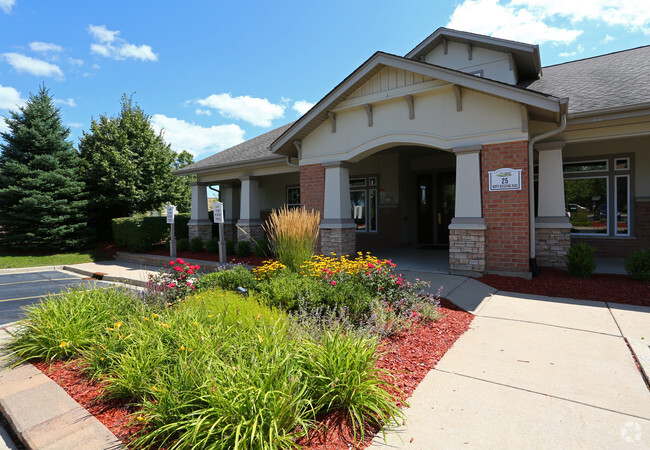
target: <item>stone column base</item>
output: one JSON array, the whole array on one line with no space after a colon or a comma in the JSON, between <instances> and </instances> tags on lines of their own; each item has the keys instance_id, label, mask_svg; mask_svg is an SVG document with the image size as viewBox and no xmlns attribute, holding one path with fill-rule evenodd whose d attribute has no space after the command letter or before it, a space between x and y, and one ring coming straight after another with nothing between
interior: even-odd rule
<instances>
[{"instance_id":1,"label":"stone column base","mask_svg":"<svg viewBox=\"0 0 650 450\"><path fill-rule=\"evenodd\" d=\"M328 255L334 253L338 256L346 255L353 256L356 251L356 235L354 227L348 227L344 228L321 228L320 233L320 243L321 251L324 255Z\"/></svg>"},{"instance_id":2,"label":"stone column base","mask_svg":"<svg viewBox=\"0 0 650 450\"><path fill-rule=\"evenodd\" d=\"M247 223L238 223L236 227L237 241L247 241L253 244L255 243L252 241L257 241L265 238L265 234L261 222L256 223L254 222Z\"/></svg>"},{"instance_id":3,"label":"stone column base","mask_svg":"<svg viewBox=\"0 0 650 450\"><path fill-rule=\"evenodd\" d=\"M235 223L233 222L229 222L231 223L224 223L224 239L230 239L234 241L238 240L237 239L237 227Z\"/></svg>"},{"instance_id":4,"label":"stone column base","mask_svg":"<svg viewBox=\"0 0 650 450\"><path fill-rule=\"evenodd\" d=\"M188 228L189 238L190 241L197 237L201 239L204 243L208 240L212 238L212 226L210 222L207 224L188 224Z\"/></svg>"},{"instance_id":5,"label":"stone column base","mask_svg":"<svg viewBox=\"0 0 650 450\"><path fill-rule=\"evenodd\" d=\"M571 245L570 234L571 228L550 228L536 227L535 234L536 244L536 259L539 267L549 267L566 270L566 255Z\"/></svg>"},{"instance_id":6,"label":"stone column base","mask_svg":"<svg viewBox=\"0 0 650 450\"><path fill-rule=\"evenodd\" d=\"M486 269L486 229L462 229L450 227L449 242L449 259L450 273L455 274L470 275L474 276L483 274Z\"/></svg>"}]
</instances>

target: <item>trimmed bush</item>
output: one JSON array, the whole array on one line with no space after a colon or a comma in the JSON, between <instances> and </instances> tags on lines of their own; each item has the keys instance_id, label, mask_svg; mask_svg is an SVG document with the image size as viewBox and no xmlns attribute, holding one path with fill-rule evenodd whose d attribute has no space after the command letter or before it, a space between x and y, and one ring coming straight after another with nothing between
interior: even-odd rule
<instances>
[{"instance_id":1,"label":"trimmed bush","mask_svg":"<svg viewBox=\"0 0 650 450\"><path fill-rule=\"evenodd\" d=\"M217 238L213 238L208 240L207 240L205 244L205 247L208 253L218 253L219 251L219 239Z\"/></svg>"},{"instance_id":2,"label":"trimmed bush","mask_svg":"<svg viewBox=\"0 0 650 450\"><path fill-rule=\"evenodd\" d=\"M250 242L246 241L240 241L236 243L235 251L235 255L238 257L247 257L251 255L251 246Z\"/></svg>"},{"instance_id":3,"label":"trimmed bush","mask_svg":"<svg viewBox=\"0 0 650 450\"><path fill-rule=\"evenodd\" d=\"M202 239L198 237L194 237L189 243L189 248L191 252L196 253L197 253L202 251L204 246L203 243Z\"/></svg>"},{"instance_id":4,"label":"trimmed bush","mask_svg":"<svg viewBox=\"0 0 650 450\"><path fill-rule=\"evenodd\" d=\"M650 248L633 253L626 261L625 266L626 271L633 279L641 281L650 281Z\"/></svg>"},{"instance_id":5,"label":"trimmed bush","mask_svg":"<svg viewBox=\"0 0 650 450\"><path fill-rule=\"evenodd\" d=\"M133 251L139 252L149 250L151 246L157 244L170 238L170 226L166 222L166 217L143 216L139 216L118 218L112 219L112 227L114 243L118 246L124 246ZM175 223L176 239L188 238L188 228L187 223L190 218L190 214L177 214L175 217Z\"/></svg>"},{"instance_id":6,"label":"trimmed bush","mask_svg":"<svg viewBox=\"0 0 650 450\"><path fill-rule=\"evenodd\" d=\"M234 291L240 286L250 290L256 288L257 283L253 275L245 267L238 265L233 268L203 275L199 280L197 284L197 289L201 291L210 289L219 288Z\"/></svg>"},{"instance_id":7,"label":"trimmed bush","mask_svg":"<svg viewBox=\"0 0 650 450\"><path fill-rule=\"evenodd\" d=\"M595 248L588 244L579 242L572 245L566 256L567 269L570 275L576 277L587 279L591 277L594 273L596 268L595 260L594 256Z\"/></svg>"},{"instance_id":8,"label":"trimmed bush","mask_svg":"<svg viewBox=\"0 0 650 450\"><path fill-rule=\"evenodd\" d=\"M189 250L190 244L189 239L187 238L180 238L182 239L178 239L176 243L176 247L177 251L184 251Z\"/></svg>"},{"instance_id":9,"label":"trimmed bush","mask_svg":"<svg viewBox=\"0 0 650 450\"><path fill-rule=\"evenodd\" d=\"M253 252L254 256L263 258L272 256L272 250L271 252L270 242L266 239L257 240L253 248Z\"/></svg>"},{"instance_id":10,"label":"trimmed bush","mask_svg":"<svg viewBox=\"0 0 650 450\"><path fill-rule=\"evenodd\" d=\"M236 243L237 242L232 239L228 238L225 239L226 247L226 253L228 256L236 254L235 253L235 247Z\"/></svg>"}]
</instances>

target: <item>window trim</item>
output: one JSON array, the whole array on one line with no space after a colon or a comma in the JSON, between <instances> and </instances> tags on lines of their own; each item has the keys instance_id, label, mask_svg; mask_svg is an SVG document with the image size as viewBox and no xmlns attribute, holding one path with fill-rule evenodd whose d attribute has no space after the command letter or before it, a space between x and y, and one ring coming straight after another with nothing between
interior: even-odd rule
<instances>
[{"instance_id":1,"label":"window trim","mask_svg":"<svg viewBox=\"0 0 650 450\"><path fill-rule=\"evenodd\" d=\"M302 205L300 195L300 185L289 185L285 187L285 204L288 208L292 208L299 207ZM296 203L289 203L290 196L289 191L292 189L297 189L298 191L299 203L295 204Z\"/></svg>"},{"instance_id":2,"label":"window trim","mask_svg":"<svg viewBox=\"0 0 650 450\"><path fill-rule=\"evenodd\" d=\"M362 233L375 234L379 232L379 192L380 178L378 174L371 174L367 175L355 175L349 177L349 185L350 193L360 191L365 192L366 208L366 229L355 229L355 233ZM375 217L374 230L370 230L370 197L371 199L370 191L374 191L374 205ZM353 181L358 181L363 180L365 184L361 185L352 186ZM370 184L372 179L374 179L375 184ZM351 200L350 202L350 208L352 208Z\"/></svg>"}]
</instances>

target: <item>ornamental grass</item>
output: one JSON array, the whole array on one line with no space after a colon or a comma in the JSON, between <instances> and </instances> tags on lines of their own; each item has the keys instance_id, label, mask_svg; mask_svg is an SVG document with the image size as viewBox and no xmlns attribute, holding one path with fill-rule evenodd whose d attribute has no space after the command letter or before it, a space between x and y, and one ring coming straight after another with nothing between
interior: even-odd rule
<instances>
[{"instance_id":1,"label":"ornamental grass","mask_svg":"<svg viewBox=\"0 0 650 450\"><path fill-rule=\"evenodd\" d=\"M269 236L276 257L281 263L294 272L298 272L303 262L310 260L313 254L319 230L320 216L319 211L309 211L303 206L299 208L289 208L285 206L278 210L274 209L263 227Z\"/></svg>"}]
</instances>

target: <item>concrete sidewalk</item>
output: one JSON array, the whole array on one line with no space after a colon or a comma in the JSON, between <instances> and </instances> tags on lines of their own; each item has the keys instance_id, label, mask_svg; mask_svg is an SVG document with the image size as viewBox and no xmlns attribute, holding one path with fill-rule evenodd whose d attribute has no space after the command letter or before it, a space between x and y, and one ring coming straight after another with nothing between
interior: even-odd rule
<instances>
[{"instance_id":1,"label":"concrete sidewalk","mask_svg":"<svg viewBox=\"0 0 650 450\"><path fill-rule=\"evenodd\" d=\"M484 291L485 295L481 300L481 288L475 280L465 280L445 295L463 301L476 316L470 328L425 378L409 400L410 408L406 409L406 425L387 433L386 444L379 435L370 448L375 450L392 448L427 449L468 448L583 448L587 449L650 448L650 392L625 340L640 343L635 351L640 362L646 361L645 370L650 370L650 347L650 308L606 303ZM464 295L473 290L477 295Z\"/></svg>"}]
</instances>

